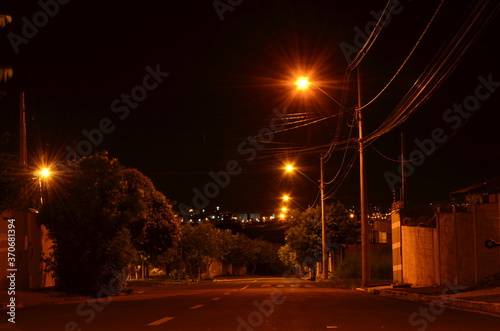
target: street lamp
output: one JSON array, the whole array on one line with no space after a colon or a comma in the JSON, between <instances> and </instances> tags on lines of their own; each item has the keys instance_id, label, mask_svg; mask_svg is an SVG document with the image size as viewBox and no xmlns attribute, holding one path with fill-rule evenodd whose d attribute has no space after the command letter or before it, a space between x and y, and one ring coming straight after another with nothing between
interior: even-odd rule
<instances>
[{"instance_id":1,"label":"street lamp","mask_svg":"<svg viewBox=\"0 0 500 331\"><path fill-rule=\"evenodd\" d=\"M323 279L328 279L328 266L327 243L326 228L325 209L324 200L325 202L324 193L324 174L323 161L323 157L321 154L320 159L320 183L319 187L320 191L321 211L321 216L322 238L322 253L323 275ZM315 182L298 169L297 169L290 164L285 165L285 171L289 173L292 172L298 172L310 181L317 185L317 183Z\"/></svg>"},{"instance_id":2,"label":"street lamp","mask_svg":"<svg viewBox=\"0 0 500 331\"><path fill-rule=\"evenodd\" d=\"M371 277L370 264L369 234L368 227L367 195L365 177L364 154L363 128L362 123L361 102L361 91L359 67L357 68L357 96L358 102L355 115L358 125L359 134L358 138L360 167L360 201L361 223L362 258L362 286L369 286ZM298 78L295 84L298 90L305 90L312 85L334 102L344 110L347 110L345 106L327 93L321 88L315 84L309 81L307 77L302 76ZM321 185L320 189L323 193L324 188L323 171L323 157L320 158L321 166ZM323 259L325 262L326 239L323 242ZM322 205L324 197L322 194Z\"/></svg>"},{"instance_id":3,"label":"street lamp","mask_svg":"<svg viewBox=\"0 0 500 331\"><path fill-rule=\"evenodd\" d=\"M50 169L48 168L43 168L41 169L40 169L38 173L41 178L45 179L51 176L52 173Z\"/></svg>"},{"instance_id":4,"label":"street lamp","mask_svg":"<svg viewBox=\"0 0 500 331\"><path fill-rule=\"evenodd\" d=\"M295 82L295 86L296 85L298 90L304 90L308 89L311 84L308 77L304 76L299 76Z\"/></svg>"},{"instance_id":5,"label":"street lamp","mask_svg":"<svg viewBox=\"0 0 500 331\"><path fill-rule=\"evenodd\" d=\"M52 171L49 169L51 168L43 167L34 174L38 177L38 178L40 194L40 206L44 205L43 204L43 181L44 181L50 178L52 174Z\"/></svg>"}]
</instances>

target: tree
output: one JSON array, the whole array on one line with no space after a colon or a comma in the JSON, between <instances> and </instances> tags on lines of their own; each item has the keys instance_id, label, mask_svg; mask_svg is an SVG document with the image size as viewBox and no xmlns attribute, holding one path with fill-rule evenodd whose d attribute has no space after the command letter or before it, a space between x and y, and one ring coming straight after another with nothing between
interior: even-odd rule
<instances>
[{"instance_id":1,"label":"tree","mask_svg":"<svg viewBox=\"0 0 500 331\"><path fill-rule=\"evenodd\" d=\"M41 210L41 223L46 226L55 244L53 270L58 288L65 291L94 295L109 284L123 281L117 277L132 260L135 254L134 243L136 238L153 238L140 232L130 233L134 223L148 220L148 215L158 216L150 222L162 223L157 219L166 213L158 213L159 207L152 208L151 203L163 201L155 191L150 180L135 170L126 169L115 159L109 158L105 152L83 158L68 169L66 175L59 178L57 190L51 190ZM146 243L139 248L150 250L150 246ZM172 245L171 241L167 240L165 246ZM176 236L169 233L169 239ZM164 206L165 211L169 208Z\"/></svg>"},{"instance_id":2,"label":"tree","mask_svg":"<svg viewBox=\"0 0 500 331\"><path fill-rule=\"evenodd\" d=\"M208 271L213 262L223 259L225 253L224 248L226 246L225 241L226 236L223 231L217 229L211 224L206 223L196 224L187 223L182 228L182 233L181 248L183 261L187 264L188 269L191 274L192 279L202 279L202 267L204 263Z\"/></svg>"},{"instance_id":3,"label":"tree","mask_svg":"<svg viewBox=\"0 0 500 331\"><path fill-rule=\"evenodd\" d=\"M295 250L292 249L289 244L285 244L285 245L281 247L278 251L278 256L281 261L282 261L284 265L291 268L300 266L300 261L296 254Z\"/></svg>"},{"instance_id":4,"label":"tree","mask_svg":"<svg viewBox=\"0 0 500 331\"><path fill-rule=\"evenodd\" d=\"M254 263L257 259L257 255L260 249L256 243L257 241L249 238L243 234L234 234L236 235L231 235L228 239L229 246L223 260L225 262L233 265L233 267L239 268Z\"/></svg>"},{"instance_id":5,"label":"tree","mask_svg":"<svg viewBox=\"0 0 500 331\"><path fill-rule=\"evenodd\" d=\"M123 173L127 186L125 189L127 193L133 196L137 190L140 194L142 203L144 203L145 212L136 220L130 223L128 227L131 233L134 247L148 257L153 261L157 261L169 249L176 247L180 240L180 226L176 219L171 205L166 197L160 192L156 190L150 179L135 169L125 169Z\"/></svg>"},{"instance_id":6,"label":"tree","mask_svg":"<svg viewBox=\"0 0 500 331\"><path fill-rule=\"evenodd\" d=\"M319 206L318 207L309 209L303 212L294 212L290 220L290 227L286 233L286 243L285 248L280 249L280 259L287 265L292 266L296 264L300 266L307 266L315 270L316 262L322 261L321 248L321 235L322 231L321 222L321 210ZM341 203L329 204L325 206L325 219L329 248L331 249L338 245L354 242L357 238L356 226L354 221L349 217L345 208Z\"/></svg>"},{"instance_id":7,"label":"tree","mask_svg":"<svg viewBox=\"0 0 500 331\"><path fill-rule=\"evenodd\" d=\"M258 249L256 255L256 259L252 261L253 268L251 273L254 274L256 267L256 263L265 264L270 265L274 263L278 260L278 253L275 247L270 242L263 240L257 239L253 240L254 245L256 245Z\"/></svg>"}]
</instances>

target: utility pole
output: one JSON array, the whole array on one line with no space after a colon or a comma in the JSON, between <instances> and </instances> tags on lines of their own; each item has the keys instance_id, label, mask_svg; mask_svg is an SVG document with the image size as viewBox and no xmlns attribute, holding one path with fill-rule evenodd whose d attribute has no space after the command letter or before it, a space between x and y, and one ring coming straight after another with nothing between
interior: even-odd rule
<instances>
[{"instance_id":1,"label":"utility pole","mask_svg":"<svg viewBox=\"0 0 500 331\"><path fill-rule=\"evenodd\" d=\"M19 165L23 167L23 171L26 171L27 163L27 145L26 122L26 115L25 100L25 96L24 92L20 92L19 117L20 121L19 126L20 124L19 141Z\"/></svg>"},{"instance_id":2,"label":"utility pole","mask_svg":"<svg viewBox=\"0 0 500 331\"><path fill-rule=\"evenodd\" d=\"M363 131L361 107L362 103L361 96L360 69L358 65L357 70L357 79L358 101L357 113L359 133L359 160L360 162L359 166L360 170L360 201L361 223L362 258L362 286L370 286L371 281L370 260L370 252L369 239L367 198L365 177L364 158L364 152Z\"/></svg>"},{"instance_id":3,"label":"utility pole","mask_svg":"<svg viewBox=\"0 0 500 331\"><path fill-rule=\"evenodd\" d=\"M405 163L405 148L404 132L401 132L401 192L400 196L401 202L401 207L403 208L405 207L406 193L406 184Z\"/></svg>"},{"instance_id":4,"label":"utility pole","mask_svg":"<svg viewBox=\"0 0 500 331\"><path fill-rule=\"evenodd\" d=\"M323 156L321 153L320 158L320 188L321 210L321 214L322 236L322 252L323 274L323 279L328 279L328 264L327 241L326 230L325 209L324 186L325 186L324 179L324 171Z\"/></svg>"}]
</instances>

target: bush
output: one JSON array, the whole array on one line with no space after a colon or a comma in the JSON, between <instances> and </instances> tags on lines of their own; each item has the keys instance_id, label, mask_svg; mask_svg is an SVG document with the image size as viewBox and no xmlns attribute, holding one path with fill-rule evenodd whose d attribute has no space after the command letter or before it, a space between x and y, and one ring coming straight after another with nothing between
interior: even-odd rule
<instances>
[{"instance_id":1,"label":"bush","mask_svg":"<svg viewBox=\"0 0 500 331\"><path fill-rule=\"evenodd\" d=\"M188 280L188 275L185 269L176 269L169 273L169 275L172 280Z\"/></svg>"},{"instance_id":2,"label":"bush","mask_svg":"<svg viewBox=\"0 0 500 331\"><path fill-rule=\"evenodd\" d=\"M370 258L371 278L376 279L392 279L392 257L390 252L385 252L381 250L371 252ZM358 279L362 277L361 267L362 258L360 252L355 252L344 259L342 263L335 269L332 278L335 279Z\"/></svg>"}]
</instances>

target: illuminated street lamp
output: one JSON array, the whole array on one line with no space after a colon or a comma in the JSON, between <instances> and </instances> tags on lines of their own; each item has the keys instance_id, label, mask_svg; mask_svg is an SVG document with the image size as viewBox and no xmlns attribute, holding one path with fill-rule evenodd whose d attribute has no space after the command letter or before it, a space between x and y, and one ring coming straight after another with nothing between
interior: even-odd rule
<instances>
[{"instance_id":1,"label":"illuminated street lamp","mask_svg":"<svg viewBox=\"0 0 500 331\"><path fill-rule=\"evenodd\" d=\"M323 160L323 156L320 156L320 183L319 187L320 191L321 211L321 216L322 238L322 254L323 274L323 278L326 279L328 278L328 264L327 245L326 226L324 198L324 177ZM317 183L311 179L298 169L289 164L285 166L285 171L289 173L292 172L298 172L310 181L317 185Z\"/></svg>"},{"instance_id":2,"label":"illuminated street lamp","mask_svg":"<svg viewBox=\"0 0 500 331\"><path fill-rule=\"evenodd\" d=\"M44 205L43 204L43 182L47 180L51 177L52 173L53 172L49 169L51 168L43 167L34 174L38 177L38 178L40 193L40 206Z\"/></svg>"},{"instance_id":3,"label":"illuminated street lamp","mask_svg":"<svg viewBox=\"0 0 500 331\"><path fill-rule=\"evenodd\" d=\"M285 167L285 171L289 173L294 171L295 169L293 165L289 164L288 163Z\"/></svg>"},{"instance_id":4,"label":"illuminated street lamp","mask_svg":"<svg viewBox=\"0 0 500 331\"><path fill-rule=\"evenodd\" d=\"M295 82L295 86L296 85L298 90L304 90L308 89L311 84L308 77L304 76L300 76Z\"/></svg>"},{"instance_id":5,"label":"illuminated street lamp","mask_svg":"<svg viewBox=\"0 0 500 331\"><path fill-rule=\"evenodd\" d=\"M38 171L38 176L39 174L40 178L46 179L51 176L52 172L49 168L43 168Z\"/></svg>"},{"instance_id":6,"label":"illuminated street lamp","mask_svg":"<svg viewBox=\"0 0 500 331\"><path fill-rule=\"evenodd\" d=\"M362 286L369 286L371 281L369 239L368 227L367 196L365 177L364 152L363 131L361 105L362 104L361 95L360 75L358 67L357 72L357 97L358 101L356 115L359 133L358 139L359 149L360 173L360 200L361 222L362 259ZM305 90L312 85L333 101L344 110L347 110L343 105L315 84L310 82L307 77L302 76L298 78L295 84L298 90ZM323 240L323 259L325 262L325 256L326 242ZM321 183L321 189L323 189L324 183L322 176ZM323 169L323 158L321 158L321 169ZM322 197L322 204L323 202L323 195Z\"/></svg>"}]
</instances>

